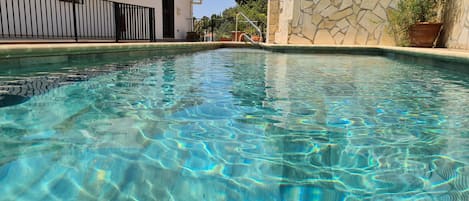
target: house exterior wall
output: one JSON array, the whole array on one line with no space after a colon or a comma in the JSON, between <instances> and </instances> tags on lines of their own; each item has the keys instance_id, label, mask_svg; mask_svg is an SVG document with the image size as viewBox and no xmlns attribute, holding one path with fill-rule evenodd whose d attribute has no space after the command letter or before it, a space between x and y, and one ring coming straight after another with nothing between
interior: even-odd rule
<instances>
[{"instance_id":1,"label":"house exterior wall","mask_svg":"<svg viewBox=\"0 0 469 201\"><path fill-rule=\"evenodd\" d=\"M37 3L40 1L0 1L0 7L4 10L0 14L4 23L0 24L0 33L9 31L13 35L23 35L26 31L28 35L48 34L52 36L56 35L73 36L74 34L71 4L58 1L44 1ZM105 16L114 16L114 11L112 7L106 6L106 10L96 9L96 12L86 12L86 15L79 13L77 16L78 36L87 36L91 30L99 30L99 36L107 37L111 38L115 37L115 25L113 17L106 17L106 21L94 21L90 25L89 20ZM192 5L192 0L175 0L174 8L175 18L175 39L182 40L186 38L186 32L191 31L192 27L192 18L193 14ZM155 35L157 39L163 39L163 33L162 0L112 0L116 2L155 8ZM76 4L78 11L85 10L94 6L93 4ZM48 17L38 18L30 16L39 16L49 13ZM49 14L57 12L57 16ZM14 19L12 13L17 13ZM5 10L7 4L8 6L8 12ZM6 13L10 13L8 18ZM14 25L15 31L12 31Z\"/></svg>"},{"instance_id":2,"label":"house exterior wall","mask_svg":"<svg viewBox=\"0 0 469 201\"><path fill-rule=\"evenodd\" d=\"M187 32L192 31L192 19L193 15L192 4L192 0L175 0L175 35L176 39L185 39L187 34Z\"/></svg>"},{"instance_id":3,"label":"house exterior wall","mask_svg":"<svg viewBox=\"0 0 469 201\"><path fill-rule=\"evenodd\" d=\"M268 27L267 42L279 44L327 44L350 45L395 45L395 40L387 31L389 9L396 9L399 0L269 0ZM469 0L446 0L447 4L443 17L444 25L439 44L439 46L458 49L469 49Z\"/></svg>"},{"instance_id":4,"label":"house exterior wall","mask_svg":"<svg viewBox=\"0 0 469 201\"><path fill-rule=\"evenodd\" d=\"M174 0L175 26L175 39L181 39L181 40L186 38L186 32L191 31L192 27L192 21L193 13L192 4L192 0ZM155 8L156 18L155 16L156 38L159 39L163 39L163 29L162 0L112 0L118 2L143 6Z\"/></svg>"},{"instance_id":5,"label":"house exterior wall","mask_svg":"<svg viewBox=\"0 0 469 201\"><path fill-rule=\"evenodd\" d=\"M394 39L387 32L385 28L388 23L388 10L396 8L398 0L284 0L277 3L278 0L269 1L269 15L279 15L278 19L269 23L270 27L275 27L275 22L280 27L276 30L269 30L269 42L281 44L332 44L355 45L394 45ZM275 20L275 16L269 16L269 19Z\"/></svg>"},{"instance_id":6,"label":"house exterior wall","mask_svg":"<svg viewBox=\"0 0 469 201\"><path fill-rule=\"evenodd\" d=\"M445 14L444 19L444 23L445 21L442 37L443 35L441 45L449 48L460 49L464 49L469 50L469 0L448 0Z\"/></svg>"}]
</instances>

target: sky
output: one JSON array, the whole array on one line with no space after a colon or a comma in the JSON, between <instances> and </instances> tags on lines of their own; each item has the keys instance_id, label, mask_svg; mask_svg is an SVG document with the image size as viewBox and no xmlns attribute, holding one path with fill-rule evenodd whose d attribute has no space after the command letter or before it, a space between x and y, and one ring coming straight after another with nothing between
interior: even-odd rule
<instances>
[{"instance_id":1,"label":"sky","mask_svg":"<svg viewBox=\"0 0 469 201\"><path fill-rule=\"evenodd\" d=\"M203 4L201 5L194 5L194 17L199 18L206 16L210 17L213 14L221 14L224 9L235 6L236 4L235 0L203 0Z\"/></svg>"}]
</instances>

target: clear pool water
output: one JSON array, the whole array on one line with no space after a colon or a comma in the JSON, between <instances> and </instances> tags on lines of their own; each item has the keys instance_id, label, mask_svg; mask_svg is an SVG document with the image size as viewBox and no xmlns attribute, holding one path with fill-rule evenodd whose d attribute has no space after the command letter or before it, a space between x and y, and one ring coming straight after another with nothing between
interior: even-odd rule
<instances>
[{"instance_id":1,"label":"clear pool water","mask_svg":"<svg viewBox=\"0 0 469 201\"><path fill-rule=\"evenodd\" d=\"M245 49L221 49L190 54L139 59L132 68L110 72L87 80L54 88L21 104L0 108L0 200L280 200L469 200L469 75L435 68L397 62L383 57L371 56L284 54Z\"/></svg>"}]
</instances>

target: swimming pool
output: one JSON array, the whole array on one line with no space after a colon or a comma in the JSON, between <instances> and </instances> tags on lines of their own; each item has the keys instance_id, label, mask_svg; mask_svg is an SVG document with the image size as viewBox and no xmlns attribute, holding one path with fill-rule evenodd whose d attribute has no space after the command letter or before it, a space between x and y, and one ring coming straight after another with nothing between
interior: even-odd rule
<instances>
[{"instance_id":1,"label":"swimming pool","mask_svg":"<svg viewBox=\"0 0 469 201\"><path fill-rule=\"evenodd\" d=\"M213 51L140 58L126 64L126 68L119 68L120 63L97 66L105 72L84 79L57 85L18 104L0 108L0 195L3 200L285 200L468 200L469 194L469 75L411 63L405 63L378 56L314 54L287 54L247 49L219 49ZM42 76L54 77L55 74L41 72ZM20 75L34 78L37 74ZM89 63L90 68L96 69L96 64Z\"/></svg>"}]
</instances>

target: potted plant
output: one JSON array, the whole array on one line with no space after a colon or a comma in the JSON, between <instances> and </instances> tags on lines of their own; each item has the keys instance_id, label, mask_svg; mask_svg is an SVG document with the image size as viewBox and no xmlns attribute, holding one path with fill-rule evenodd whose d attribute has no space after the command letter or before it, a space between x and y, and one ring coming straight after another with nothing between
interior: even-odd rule
<instances>
[{"instance_id":1,"label":"potted plant","mask_svg":"<svg viewBox=\"0 0 469 201\"><path fill-rule=\"evenodd\" d=\"M401 0L398 4L398 8L391 11L389 16L390 26L390 31L394 34L399 45L417 47L433 47L436 40L441 30L442 24L439 15L443 9L445 2L444 0Z\"/></svg>"},{"instance_id":2,"label":"potted plant","mask_svg":"<svg viewBox=\"0 0 469 201\"><path fill-rule=\"evenodd\" d=\"M195 42L199 41L200 36L197 32L191 31L192 32L187 32L186 39L187 42Z\"/></svg>"}]
</instances>

